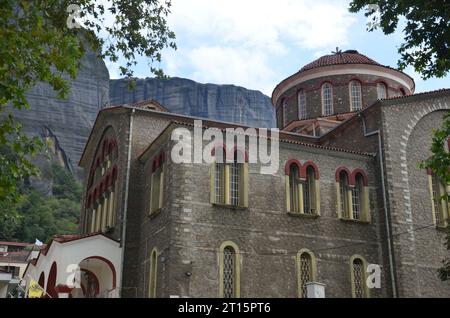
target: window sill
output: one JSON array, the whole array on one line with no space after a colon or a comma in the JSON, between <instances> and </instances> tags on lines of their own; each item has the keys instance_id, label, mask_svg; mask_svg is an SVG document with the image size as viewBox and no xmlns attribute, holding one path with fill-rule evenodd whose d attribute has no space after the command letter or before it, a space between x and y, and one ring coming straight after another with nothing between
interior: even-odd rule
<instances>
[{"instance_id":1,"label":"window sill","mask_svg":"<svg viewBox=\"0 0 450 318\"><path fill-rule=\"evenodd\" d=\"M148 216L151 219L155 218L158 215L162 212L163 208L160 208L154 211L149 213Z\"/></svg>"},{"instance_id":2,"label":"window sill","mask_svg":"<svg viewBox=\"0 0 450 318\"><path fill-rule=\"evenodd\" d=\"M443 226L439 225L437 225L435 226L436 230L440 231L445 232L447 233L449 229L449 225L447 224Z\"/></svg>"},{"instance_id":3,"label":"window sill","mask_svg":"<svg viewBox=\"0 0 450 318\"><path fill-rule=\"evenodd\" d=\"M220 208L225 208L235 210L241 210L243 211L248 209L248 207L234 206L235 205L222 204L215 203L211 204L215 207Z\"/></svg>"},{"instance_id":4,"label":"window sill","mask_svg":"<svg viewBox=\"0 0 450 318\"><path fill-rule=\"evenodd\" d=\"M320 217L320 215L316 214L308 214L296 212L287 212L288 215L292 217L298 217L303 218L316 219Z\"/></svg>"},{"instance_id":5,"label":"window sill","mask_svg":"<svg viewBox=\"0 0 450 318\"><path fill-rule=\"evenodd\" d=\"M372 222L368 221L360 220L344 218L340 218L341 221L346 223L350 223L365 224L369 224Z\"/></svg>"}]
</instances>

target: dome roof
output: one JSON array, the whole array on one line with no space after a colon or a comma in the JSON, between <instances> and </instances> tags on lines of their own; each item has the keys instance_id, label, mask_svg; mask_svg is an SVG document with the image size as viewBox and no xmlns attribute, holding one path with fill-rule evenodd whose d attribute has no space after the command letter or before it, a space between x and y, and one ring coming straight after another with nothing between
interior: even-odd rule
<instances>
[{"instance_id":1,"label":"dome roof","mask_svg":"<svg viewBox=\"0 0 450 318\"><path fill-rule=\"evenodd\" d=\"M331 55L327 55L323 56L316 60L304 66L300 71L301 72L321 67L328 66L346 64L366 64L373 65L382 66L382 65L355 50L349 50L342 52L340 51L336 53Z\"/></svg>"}]
</instances>

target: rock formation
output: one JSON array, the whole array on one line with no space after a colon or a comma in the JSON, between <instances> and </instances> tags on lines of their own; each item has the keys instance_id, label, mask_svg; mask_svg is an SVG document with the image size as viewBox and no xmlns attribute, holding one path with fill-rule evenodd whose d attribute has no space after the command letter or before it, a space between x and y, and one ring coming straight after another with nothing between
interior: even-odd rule
<instances>
[{"instance_id":1,"label":"rock formation","mask_svg":"<svg viewBox=\"0 0 450 318\"><path fill-rule=\"evenodd\" d=\"M270 98L258 91L250 90L232 85L201 84L188 79L174 77L166 80L151 78L141 79L137 80L135 90L129 90L127 81L122 79L110 81L110 100L112 105L117 105L127 103L129 104L149 99L153 99L157 101L170 111L176 113L201 117L242 124L257 127L268 128L275 127L275 117Z\"/></svg>"},{"instance_id":2,"label":"rock formation","mask_svg":"<svg viewBox=\"0 0 450 318\"><path fill-rule=\"evenodd\" d=\"M51 144L50 150L65 167L73 172L77 172L78 162L98 111L109 103L109 73L103 61L97 58L94 52L87 52L81 61L81 67L75 80L71 80L71 90L66 99L59 99L49 85L39 83L26 94L30 106L29 110L14 110L13 115L23 124L25 133L35 136L40 136Z\"/></svg>"}]
</instances>

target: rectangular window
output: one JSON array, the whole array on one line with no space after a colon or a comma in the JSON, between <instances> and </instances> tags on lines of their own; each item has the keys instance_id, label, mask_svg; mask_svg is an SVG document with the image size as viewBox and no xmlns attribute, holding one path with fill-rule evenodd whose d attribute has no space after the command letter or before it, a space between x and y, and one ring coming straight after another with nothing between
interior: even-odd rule
<instances>
[{"instance_id":1,"label":"rectangular window","mask_svg":"<svg viewBox=\"0 0 450 318\"><path fill-rule=\"evenodd\" d=\"M239 206L239 189L240 191L239 182L240 184L239 172L240 168L238 163L234 163L232 164L231 165L231 172L230 170L231 176L230 184L231 190L231 204L235 206Z\"/></svg>"},{"instance_id":2,"label":"rectangular window","mask_svg":"<svg viewBox=\"0 0 450 318\"><path fill-rule=\"evenodd\" d=\"M215 166L215 203L220 204L225 204L225 165L220 163L216 163Z\"/></svg>"},{"instance_id":3,"label":"rectangular window","mask_svg":"<svg viewBox=\"0 0 450 318\"><path fill-rule=\"evenodd\" d=\"M360 208L361 208L360 203L360 191L359 187L356 186L356 187L352 189L352 205L353 215L353 219L358 220L360 220L361 215Z\"/></svg>"}]
</instances>

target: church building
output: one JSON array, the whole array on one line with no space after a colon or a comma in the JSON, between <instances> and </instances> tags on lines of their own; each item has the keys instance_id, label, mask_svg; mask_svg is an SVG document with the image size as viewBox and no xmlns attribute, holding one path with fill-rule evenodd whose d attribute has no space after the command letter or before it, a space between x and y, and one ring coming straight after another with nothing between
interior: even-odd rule
<instances>
[{"instance_id":1,"label":"church building","mask_svg":"<svg viewBox=\"0 0 450 318\"><path fill-rule=\"evenodd\" d=\"M372 297L450 297L450 283L440 281L437 272L448 252L444 245L449 218L449 205L440 197L449 189L429 170L419 168L419 163L431 156L432 130L440 126L450 107L450 89L415 94L415 81L403 72L380 64L355 50L337 51L308 64L276 86L271 96L280 133L277 139L268 137L268 143L279 142L279 169L271 174L260 174L261 163L248 162L249 149L219 145L211 151L214 156L223 155L231 160L208 163L175 163L170 153L177 142L171 139L173 131L180 128L193 133L196 128L195 120L203 120L201 129L214 128L224 134L227 128L249 128L241 125L171 113L155 101L143 101L138 104L107 107L99 112L79 164L85 171L84 190L79 235L57 235L26 268L26 276L33 277L46 291L48 297L200 297L249 298L260 297L305 298L312 283L323 288L325 297L367 298ZM77 266L81 271L79 286L72 284Z\"/></svg>"}]
</instances>

